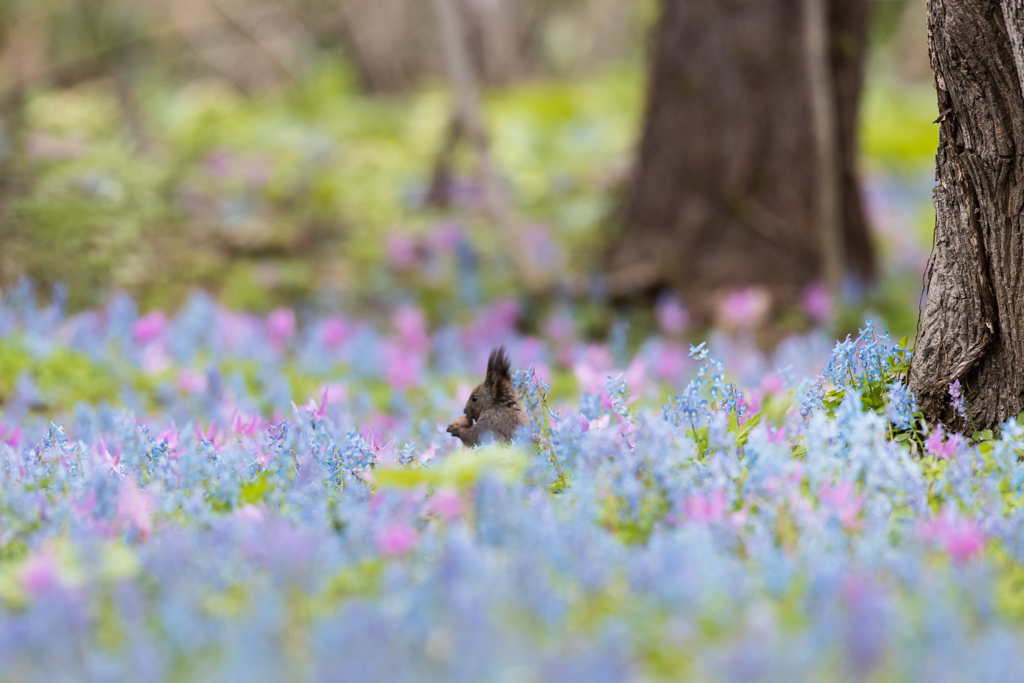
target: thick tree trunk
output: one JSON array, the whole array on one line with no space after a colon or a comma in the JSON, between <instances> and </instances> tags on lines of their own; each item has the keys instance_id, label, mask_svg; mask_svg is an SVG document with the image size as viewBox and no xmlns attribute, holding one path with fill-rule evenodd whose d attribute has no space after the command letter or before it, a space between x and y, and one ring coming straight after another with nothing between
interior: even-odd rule
<instances>
[{"instance_id":1,"label":"thick tree trunk","mask_svg":"<svg viewBox=\"0 0 1024 683\"><path fill-rule=\"evenodd\" d=\"M948 385L958 379L964 388L975 428L991 428L1024 409L1024 238L1021 215L1024 204L1024 103L1021 76L1024 71L1024 0L929 0L929 42L938 98L940 129L934 202L936 210L935 245L927 276L927 299L921 316L910 383L926 416L957 428L968 427L949 407Z\"/></svg>"},{"instance_id":2,"label":"thick tree trunk","mask_svg":"<svg viewBox=\"0 0 1024 683\"><path fill-rule=\"evenodd\" d=\"M613 256L609 285L614 293L626 294L651 287L672 285L697 306L716 290L752 284L765 285L784 301L792 301L803 286L823 277L823 243L816 195L822 177L817 162L807 54L801 32L804 14L802 0L663 0L662 17L656 33L645 126L630 198L625 211L626 230ZM857 109L861 91L868 0L827 0L830 80L837 128L841 250L845 255L844 269L866 280L874 273L873 251L862 211L855 165Z\"/></svg>"}]
</instances>

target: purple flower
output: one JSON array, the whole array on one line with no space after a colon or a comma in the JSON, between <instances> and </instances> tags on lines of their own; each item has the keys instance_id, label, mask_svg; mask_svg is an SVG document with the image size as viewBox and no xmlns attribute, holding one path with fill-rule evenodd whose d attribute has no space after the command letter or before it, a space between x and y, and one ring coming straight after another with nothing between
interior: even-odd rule
<instances>
[{"instance_id":1,"label":"purple flower","mask_svg":"<svg viewBox=\"0 0 1024 683\"><path fill-rule=\"evenodd\" d=\"M962 393L961 385L959 379L949 384L948 389L950 397L950 405L962 419L967 419L967 406L965 398Z\"/></svg>"}]
</instances>

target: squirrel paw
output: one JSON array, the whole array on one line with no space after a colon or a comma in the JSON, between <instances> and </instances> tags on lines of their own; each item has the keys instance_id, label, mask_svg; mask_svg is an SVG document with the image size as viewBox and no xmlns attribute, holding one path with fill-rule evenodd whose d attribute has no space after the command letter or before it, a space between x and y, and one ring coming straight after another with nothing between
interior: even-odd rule
<instances>
[{"instance_id":1,"label":"squirrel paw","mask_svg":"<svg viewBox=\"0 0 1024 683\"><path fill-rule=\"evenodd\" d=\"M461 415L454 420L447 428L447 433L455 434L458 430L472 426L472 421L467 415Z\"/></svg>"}]
</instances>

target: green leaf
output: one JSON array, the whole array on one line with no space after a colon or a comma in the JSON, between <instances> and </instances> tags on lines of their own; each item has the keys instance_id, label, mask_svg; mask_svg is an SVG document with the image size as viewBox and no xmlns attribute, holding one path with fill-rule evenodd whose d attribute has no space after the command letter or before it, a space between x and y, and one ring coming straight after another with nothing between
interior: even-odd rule
<instances>
[{"instance_id":1,"label":"green leaf","mask_svg":"<svg viewBox=\"0 0 1024 683\"><path fill-rule=\"evenodd\" d=\"M971 435L971 440L976 443L993 440L994 436L993 431L990 429L984 430L976 431Z\"/></svg>"},{"instance_id":2,"label":"green leaf","mask_svg":"<svg viewBox=\"0 0 1024 683\"><path fill-rule=\"evenodd\" d=\"M762 417L762 413L758 412L748 418L736 434L736 438L738 446L742 446L747 443L750 433L761 421Z\"/></svg>"}]
</instances>

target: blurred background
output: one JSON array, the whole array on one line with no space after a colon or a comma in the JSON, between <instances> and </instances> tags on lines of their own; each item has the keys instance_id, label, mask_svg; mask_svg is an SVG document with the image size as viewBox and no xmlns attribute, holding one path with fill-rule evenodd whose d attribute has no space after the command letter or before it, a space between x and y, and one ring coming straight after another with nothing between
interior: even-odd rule
<instances>
[{"instance_id":1,"label":"blurred background","mask_svg":"<svg viewBox=\"0 0 1024 683\"><path fill-rule=\"evenodd\" d=\"M9 288L24 278L64 299L72 311L100 305L118 291L132 295L142 309L174 309L199 287L229 307L265 313L282 306L369 316L413 303L434 323L471 320L475 309L515 300L520 331L534 334L567 310L581 334L602 340L624 319L639 340L675 311L697 330L709 327L752 331L763 344L819 325L841 335L869 316L898 336L913 333L933 222L930 199L937 134L923 0L868 0L832 6L825 67L807 62L789 3L663 3L647 0L1 0L0 16L0 287ZM818 164L822 131L834 133L834 175L840 187L840 271L829 271L818 219L824 172ZM807 73L820 73L835 102L831 119L817 117L813 82L807 99L799 93Z\"/></svg>"}]
</instances>

